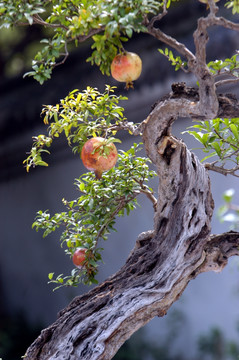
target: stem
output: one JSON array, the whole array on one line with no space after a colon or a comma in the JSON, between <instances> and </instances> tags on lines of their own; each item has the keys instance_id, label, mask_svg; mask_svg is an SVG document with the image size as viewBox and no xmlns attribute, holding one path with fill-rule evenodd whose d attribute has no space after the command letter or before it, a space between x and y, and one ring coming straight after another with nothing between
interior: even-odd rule
<instances>
[{"instance_id":1,"label":"stem","mask_svg":"<svg viewBox=\"0 0 239 360\"><path fill-rule=\"evenodd\" d=\"M219 173L225 176L229 175L228 174L232 175L236 177L239 177L236 173L239 169L239 165L234 167L235 168L230 169L226 169L222 167L214 165L214 164L207 163L204 165L206 169Z\"/></svg>"},{"instance_id":2,"label":"stem","mask_svg":"<svg viewBox=\"0 0 239 360\"><path fill-rule=\"evenodd\" d=\"M135 178L133 178L135 182L137 182L140 186L141 187L140 192L145 194L152 203L153 205L154 211L157 211L157 200L155 196L154 198L153 192L148 189L146 185L144 185L142 181L139 181Z\"/></svg>"},{"instance_id":3,"label":"stem","mask_svg":"<svg viewBox=\"0 0 239 360\"><path fill-rule=\"evenodd\" d=\"M221 136L221 135L215 128L214 130L217 135L222 141L223 142L231 147L233 147L237 149L236 152L239 151L239 146L236 145L231 143ZM232 155L231 153L230 156Z\"/></svg>"},{"instance_id":4,"label":"stem","mask_svg":"<svg viewBox=\"0 0 239 360\"><path fill-rule=\"evenodd\" d=\"M220 86L232 84L235 84L239 82L239 78L235 78L237 79L230 79L220 80L216 82L215 81L215 86L216 88Z\"/></svg>"},{"instance_id":5,"label":"stem","mask_svg":"<svg viewBox=\"0 0 239 360\"><path fill-rule=\"evenodd\" d=\"M79 35L77 38L77 39L79 42L83 42L93 36L103 31L104 31L105 27L103 25L102 27L95 29L90 30L88 34L84 35ZM74 39L73 39L71 40L76 40Z\"/></svg>"},{"instance_id":6,"label":"stem","mask_svg":"<svg viewBox=\"0 0 239 360\"><path fill-rule=\"evenodd\" d=\"M39 25L48 27L53 28L62 28L66 30L68 30L69 29L65 26L61 24L52 24L44 21L39 15L40 14L36 14L34 15L33 16L33 24L39 24ZM28 23L22 22L18 22L17 25L24 26L28 26L31 25L27 22Z\"/></svg>"},{"instance_id":7,"label":"stem","mask_svg":"<svg viewBox=\"0 0 239 360\"><path fill-rule=\"evenodd\" d=\"M152 18L147 27L148 31L148 33L177 51L182 55L188 60L188 66L191 71L193 69L196 59L194 55L184 44L179 42L175 39L168 35L164 33L159 29L154 27L154 25L155 21L160 19L162 16L160 18L159 14L158 16Z\"/></svg>"},{"instance_id":8,"label":"stem","mask_svg":"<svg viewBox=\"0 0 239 360\"><path fill-rule=\"evenodd\" d=\"M96 239L96 243L95 248L98 242L98 241L105 229L108 225L114 218L119 212L121 210L125 207L125 205L134 199L137 195L135 194L132 196L127 200L121 200L116 208L113 212L110 217L101 227L97 234Z\"/></svg>"},{"instance_id":9,"label":"stem","mask_svg":"<svg viewBox=\"0 0 239 360\"><path fill-rule=\"evenodd\" d=\"M157 210L157 200L152 193L153 192L148 191L150 190L144 189L142 186L142 190L141 188L140 192L145 194L151 202L152 202L155 213Z\"/></svg>"},{"instance_id":10,"label":"stem","mask_svg":"<svg viewBox=\"0 0 239 360\"><path fill-rule=\"evenodd\" d=\"M67 46L67 42L65 42L65 52L64 54L60 54L64 56L63 60L55 64L54 67L64 64L69 55L68 49Z\"/></svg>"}]
</instances>

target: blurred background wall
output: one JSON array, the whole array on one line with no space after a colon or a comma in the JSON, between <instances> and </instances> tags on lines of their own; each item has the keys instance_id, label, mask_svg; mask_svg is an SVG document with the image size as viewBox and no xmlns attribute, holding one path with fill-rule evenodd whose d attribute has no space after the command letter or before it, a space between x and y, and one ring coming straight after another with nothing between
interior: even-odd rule
<instances>
[{"instance_id":1,"label":"blurred background wall","mask_svg":"<svg viewBox=\"0 0 239 360\"><path fill-rule=\"evenodd\" d=\"M143 63L143 71L139 80L135 82L135 89L125 92L124 85L118 84L112 79L101 74L98 69L85 62L90 53L90 42L73 51L66 63L60 67L55 69L51 80L41 86L30 78L22 78L23 73L29 69L30 58L36 49L42 30L36 27L29 33L26 29L0 30L0 215L1 222L0 245L0 354L4 360L16 360L24 353L16 355L13 348L29 345L38 332L56 319L57 312L67 305L74 296L88 291L88 287L80 287L76 289L61 289L53 293L51 285L47 285L47 276L49 272L62 273L70 273L72 266L70 259L66 257L58 242L59 232L42 240L42 232L36 233L31 227L37 211L48 209L52 214L63 210L62 198L72 199L78 195L73 181L85 171L78 155L73 155L64 138L57 140L48 159L50 164L48 168L36 168L26 173L22 163L31 146L33 136L45 132L40 115L42 104L55 104L70 91L76 88L83 90L88 85L104 90L104 83L118 86L117 92L126 94L130 100L125 103L126 115L129 121L139 122L146 118L152 106L160 97L169 92L172 82L186 81L188 85L195 85L195 79L179 72L175 72L157 50L162 44L146 35L135 36L126 46L127 50L136 52L141 56ZM195 356L199 336L214 327L222 329L227 339L239 339L236 324L239 319L239 274L236 261L232 259L226 269L220 274L211 273L203 274L191 282L183 295L163 319L156 318L146 326L146 336L160 344L166 339L169 323L172 328L176 327L172 321L174 314L182 314L179 330L174 336L173 347L175 353L183 353L184 359L191 359ZM140 232L151 229L153 225L153 209L147 198L140 197L141 207L128 217L117 220L118 232L110 235L108 242L102 243L104 264L100 266L98 281L103 281L123 265ZM193 50L192 33L195 28L195 18L205 13L205 7L197 1L190 1L174 7L167 23L163 21L162 26L163 30L185 43ZM228 224L219 222L216 216L216 212L222 201L222 193L229 188L237 189L235 201L239 202L238 179L211 173L212 189L215 202L215 215L213 219L213 233L219 233L228 230ZM233 32L215 29L210 33L209 60L222 56L231 56L239 46L239 40ZM186 119L179 119L174 126L174 135L184 139L190 149L195 148L199 145L188 135L181 134L191 122ZM141 138L133 138L121 133L123 149L128 149L133 142L139 142ZM27 329L32 336L22 338L18 328ZM238 88L229 89L220 89L221 92L235 92L238 96ZM151 183L157 193L157 178ZM204 156L196 148L194 152L200 157Z\"/></svg>"}]
</instances>

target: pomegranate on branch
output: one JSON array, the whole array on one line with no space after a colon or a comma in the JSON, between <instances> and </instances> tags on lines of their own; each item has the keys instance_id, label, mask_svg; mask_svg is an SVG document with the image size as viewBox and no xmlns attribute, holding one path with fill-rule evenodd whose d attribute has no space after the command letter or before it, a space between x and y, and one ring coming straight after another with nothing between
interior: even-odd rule
<instances>
[{"instance_id":1,"label":"pomegranate on branch","mask_svg":"<svg viewBox=\"0 0 239 360\"><path fill-rule=\"evenodd\" d=\"M126 82L126 88L132 87L133 89L133 81L139 78L140 75L142 71L142 62L140 57L136 54L132 52L130 52L124 51L124 52L115 56L111 64L111 73L113 78L120 82Z\"/></svg>"},{"instance_id":2,"label":"pomegranate on branch","mask_svg":"<svg viewBox=\"0 0 239 360\"><path fill-rule=\"evenodd\" d=\"M81 158L84 165L89 171L94 171L97 179L101 178L103 171L106 171L114 167L117 161L117 150L114 144L108 140L101 137L93 137L86 142L83 147L81 153Z\"/></svg>"},{"instance_id":3,"label":"pomegranate on branch","mask_svg":"<svg viewBox=\"0 0 239 360\"><path fill-rule=\"evenodd\" d=\"M74 253L72 259L73 263L76 267L81 268L84 264L86 257L85 252L86 254L86 249L84 248L78 248Z\"/></svg>"}]
</instances>

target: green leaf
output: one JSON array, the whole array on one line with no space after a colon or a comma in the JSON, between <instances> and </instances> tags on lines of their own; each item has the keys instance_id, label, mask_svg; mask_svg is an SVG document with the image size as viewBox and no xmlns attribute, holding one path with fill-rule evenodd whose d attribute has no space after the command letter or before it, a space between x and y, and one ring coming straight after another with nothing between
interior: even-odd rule
<instances>
[{"instance_id":1,"label":"green leaf","mask_svg":"<svg viewBox=\"0 0 239 360\"><path fill-rule=\"evenodd\" d=\"M82 181L79 186L80 190L83 191L84 191L85 187L85 185Z\"/></svg>"},{"instance_id":2,"label":"green leaf","mask_svg":"<svg viewBox=\"0 0 239 360\"><path fill-rule=\"evenodd\" d=\"M125 31L128 37L131 38L133 34L133 29L131 28L126 28Z\"/></svg>"},{"instance_id":3,"label":"green leaf","mask_svg":"<svg viewBox=\"0 0 239 360\"><path fill-rule=\"evenodd\" d=\"M235 190L233 189L229 189L225 191L223 195L223 200L227 203L231 203L232 201L232 199L235 193Z\"/></svg>"},{"instance_id":4,"label":"green leaf","mask_svg":"<svg viewBox=\"0 0 239 360\"><path fill-rule=\"evenodd\" d=\"M215 150L218 156L220 157L221 155L221 149L218 143L219 142L212 142L211 145Z\"/></svg>"},{"instance_id":5,"label":"green leaf","mask_svg":"<svg viewBox=\"0 0 239 360\"><path fill-rule=\"evenodd\" d=\"M239 135L238 130L235 124L230 124L229 126L233 134L237 140L239 139Z\"/></svg>"},{"instance_id":6,"label":"green leaf","mask_svg":"<svg viewBox=\"0 0 239 360\"><path fill-rule=\"evenodd\" d=\"M54 273L55 272L52 272L48 274L48 279L51 280L53 279Z\"/></svg>"},{"instance_id":7,"label":"green leaf","mask_svg":"<svg viewBox=\"0 0 239 360\"><path fill-rule=\"evenodd\" d=\"M186 131L190 134L197 140L201 143L203 143L202 138L203 134L201 132L191 131Z\"/></svg>"},{"instance_id":8,"label":"green leaf","mask_svg":"<svg viewBox=\"0 0 239 360\"><path fill-rule=\"evenodd\" d=\"M203 162L208 159L218 154L215 152L211 152L211 153L202 159L201 162Z\"/></svg>"}]
</instances>

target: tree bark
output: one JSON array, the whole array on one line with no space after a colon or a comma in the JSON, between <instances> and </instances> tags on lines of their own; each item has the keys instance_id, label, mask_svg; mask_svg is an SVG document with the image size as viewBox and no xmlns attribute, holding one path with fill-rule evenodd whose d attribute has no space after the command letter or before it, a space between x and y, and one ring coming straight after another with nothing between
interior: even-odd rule
<instances>
[{"instance_id":1,"label":"tree bark","mask_svg":"<svg viewBox=\"0 0 239 360\"><path fill-rule=\"evenodd\" d=\"M27 351L25 360L74 360L78 359L91 360L110 360L126 340L137 330L156 316L164 316L170 307L180 296L191 279L206 271L221 271L226 264L230 256L239 255L239 233L231 232L219 235L210 235L210 225L214 205L211 193L208 172L193 153L189 151L183 142L171 135L171 124L179 117L200 117L199 99L197 90L187 88L182 84L173 86L173 92L158 103L141 126L146 152L154 164L158 174L159 186L157 207L154 219L154 230L140 234L124 266L115 274L103 283L87 293L74 299L65 309L60 312L56 322L43 331ZM218 96L218 114L226 116L234 111L238 111L238 105L235 99L225 96Z\"/></svg>"}]
</instances>

